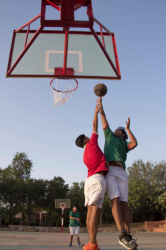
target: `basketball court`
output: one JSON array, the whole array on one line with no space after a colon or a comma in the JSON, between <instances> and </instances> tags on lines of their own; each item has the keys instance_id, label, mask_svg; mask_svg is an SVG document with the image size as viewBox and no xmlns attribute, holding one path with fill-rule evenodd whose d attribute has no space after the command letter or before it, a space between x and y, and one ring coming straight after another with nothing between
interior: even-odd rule
<instances>
[{"instance_id":1,"label":"basketball court","mask_svg":"<svg viewBox=\"0 0 166 250\"><path fill-rule=\"evenodd\" d=\"M13 33L6 74L6 78L51 78L50 86L54 92L54 107L62 106L72 95L70 93L74 91L78 86L77 79L121 80L121 75L117 50L115 38L115 34L107 29L102 23L93 16L92 0L41 0L41 13L26 23L20 27L16 27ZM49 233L29 232L1 231L0 236L0 250L30 250L41 249L45 250L52 249L68 249L70 233ZM166 249L166 233L137 233L139 248L143 250L147 249L151 250ZM124 249L118 244L118 233L99 233L97 237L99 244L101 250L109 249L116 250ZM60 91L58 86L53 83L54 79L61 79L60 84L64 79L73 80L73 84ZM84 8L87 15L88 20L79 21L74 19L74 14L79 8ZM48 6L52 6L58 14L58 18L54 20L46 19L46 11ZM87 233L80 233L81 243L85 244L89 241L89 237ZM37 30L30 29L30 24L40 18L40 25ZM59 203L54 206L62 209L62 215L65 208L64 203ZM74 238L72 249L77 247L76 239ZM94 23L98 26L98 30L94 31ZM63 215L62 217L62 228L63 226Z\"/></svg>"},{"instance_id":2,"label":"basketball court","mask_svg":"<svg viewBox=\"0 0 166 250\"><path fill-rule=\"evenodd\" d=\"M18 232L4 232L6 231L0 233L0 250L33 250L40 249L44 250L53 249L70 249L68 246L69 244L69 237L70 237L69 233L52 233ZM166 233L135 233L138 240L139 247L138 249L146 250L150 250L155 249L155 250L162 249L166 249ZM108 250L106 249L118 250L125 249L118 244L118 237L117 233L99 233L97 237L99 244L100 250ZM87 233L81 233L80 238L82 243L87 243L89 238ZM74 238L72 249L78 249L75 236Z\"/></svg>"}]
</instances>

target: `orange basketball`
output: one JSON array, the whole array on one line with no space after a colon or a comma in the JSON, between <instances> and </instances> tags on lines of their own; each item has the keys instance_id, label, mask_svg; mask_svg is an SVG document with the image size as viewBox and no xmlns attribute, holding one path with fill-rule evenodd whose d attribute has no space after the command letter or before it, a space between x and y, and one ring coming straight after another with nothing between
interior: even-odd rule
<instances>
[{"instance_id":1,"label":"orange basketball","mask_svg":"<svg viewBox=\"0 0 166 250\"><path fill-rule=\"evenodd\" d=\"M94 88L94 92L96 96L105 96L107 93L107 86L101 83L97 84Z\"/></svg>"}]
</instances>

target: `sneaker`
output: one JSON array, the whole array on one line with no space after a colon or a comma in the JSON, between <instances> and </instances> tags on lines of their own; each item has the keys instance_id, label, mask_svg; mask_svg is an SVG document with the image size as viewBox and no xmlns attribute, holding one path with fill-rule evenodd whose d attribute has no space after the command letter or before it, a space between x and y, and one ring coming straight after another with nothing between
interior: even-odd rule
<instances>
[{"instance_id":1,"label":"sneaker","mask_svg":"<svg viewBox=\"0 0 166 250\"><path fill-rule=\"evenodd\" d=\"M136 245L136 247L137 249L138 245L136 241L138 240L136 239L131 238L134 237L132 236L136 233L133 233L133 235L128 235L131 239L131 240L135 241ZM136 249L135 249L135 250L136 250Z\"/></svg>"},{"instance_id":2,"label":"sneaker","mask_svg":"<svg viewBox=\"0 0 166 250\"><path fill-rule=\"evenodd\" d=\"M85 244L78 243L78 247L83 247L84 245Z\"/></svg>"},{"instance_id":3,"label":"sneaker","mask_svg":"<svg viewBox=\"0 0 166 250\"><path fill-rule=\"evenodd\" d=\"M88 242L88 244L84 246L83 245L83 250L90 250L90 242Z\"/></svg>"},{"instance_id":4,"label":"sneaker","mask_svg":"<svg viewBox=\"0 0 166 250\"><path fill-rule=\"evenodd\" d=\"M123 246L127 249L129 250L133 250L135 249L137 245L136 243L132 238L132 236L128 236L126 231L124 231L122 235L119 235L119 244Z\"/></svg>"},{"instance_id":5,"label":"sneaker","mask_svg":"<svg viewBox=\"0 0 166 250\"><path fill-rule=\"evenodd\" d=\"M89 244L90 248L90 250L100 250L98 246L98 244Z\"/></svg>"},{"instance_id":6,"label":"sneaker","mask_svg":"<svg viewBox=\"0 0 166 250\"><path fill-rule=\"evenodd\" d=\"M69 247L72 247L72 243L71 244L70 242Z\"/></svg>"}]
</instances>

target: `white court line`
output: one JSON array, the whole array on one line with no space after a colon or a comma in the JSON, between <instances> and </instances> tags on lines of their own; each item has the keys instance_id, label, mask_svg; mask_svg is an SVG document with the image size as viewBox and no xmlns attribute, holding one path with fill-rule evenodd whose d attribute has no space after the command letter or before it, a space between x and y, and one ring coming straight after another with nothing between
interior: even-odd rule
<instances>
[{"instance_id":1,"label":"white court line","mask_svg":"<svg viewBox=\"0 0 166 250\"><path fill-rule=\"evenodd\" d=\"M45 65L45 72L54 72L54 69L49 69L49 57L51 53L55 53L56 55L56 53L60 54L64 54L64 51L54 50L46 50ZM78 54L79 58L79 70L73 70L76 72L83 73L83 64L82 55L82 51L68 51L68 54Z\"/></svg>"}]
</instances>

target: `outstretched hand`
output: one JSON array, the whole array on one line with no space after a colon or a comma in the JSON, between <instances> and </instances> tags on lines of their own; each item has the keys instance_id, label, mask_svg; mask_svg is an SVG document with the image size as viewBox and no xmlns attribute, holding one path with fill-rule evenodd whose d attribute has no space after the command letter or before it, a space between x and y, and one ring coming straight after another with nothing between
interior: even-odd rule
<instances>
[{"instance_id":1,"label":"outstretched hand","mask_svg":"<svg viewBox=\"0 0 166 250\"><path fill-rule=\"evenodd\" d=\"M97 113L99 113L99 108L98 104L96 104L95 111Z\"/></svg>"},{"instance_id":2,"label":"outstretched hand","mask_svg":"<svg viewBox=\"0 0 166 250\"><path fill-rule=\"evenodd\" d=\"M99 99L96 99L96 101L100 110L102 107L102 97L99 97Z\"/></svg>"},{"instance_id":3,"label":"outstretched hand","mask_svg":"<svg viewBox=\"0 0 166 250\"><path fill-rule=\"evenodd\" d=\"M130 118L129 116L128 121L126 121L126 130L129 129L130 129Z\"/></svg>"}]
</instances>

